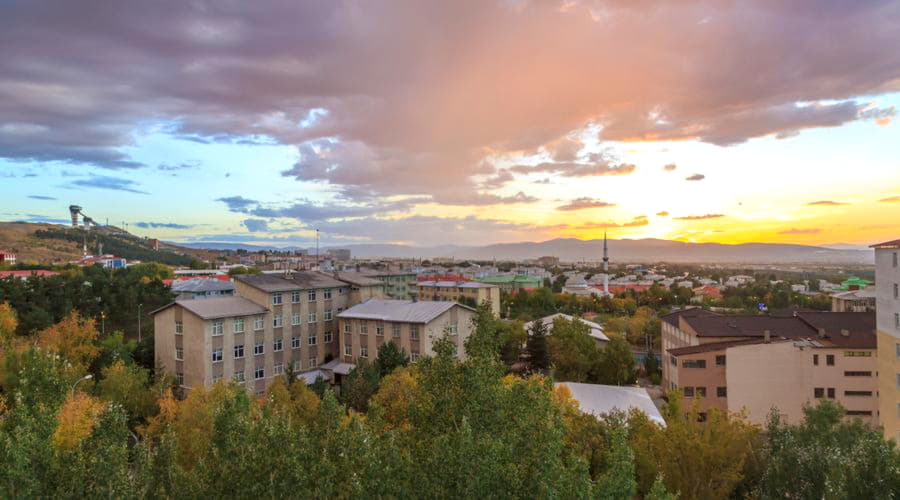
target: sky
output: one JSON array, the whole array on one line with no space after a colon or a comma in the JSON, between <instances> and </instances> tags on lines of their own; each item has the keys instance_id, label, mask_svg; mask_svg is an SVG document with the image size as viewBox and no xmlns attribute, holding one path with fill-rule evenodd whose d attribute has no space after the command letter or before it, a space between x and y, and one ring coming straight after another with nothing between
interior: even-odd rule
<instances>
[{"instance_id":1,"label":"sky","mask_svg":"<svg viewBox=\"0 0 900 500\"><path fill-rule=\"evenodd\" d=\"M649 238L728 243L871 244L900 237L900 51L900 3L883 1L561 1L542 0L276 1L49 2L37 0L4 4L0 18L0 219L66 223L70 204L79 204L94 220L127 227L132 233L179 242L221 242L285 246L311 246L318 228L323 245L374 243L478 245L559 238Z\"/></svg>"}]
</instances>

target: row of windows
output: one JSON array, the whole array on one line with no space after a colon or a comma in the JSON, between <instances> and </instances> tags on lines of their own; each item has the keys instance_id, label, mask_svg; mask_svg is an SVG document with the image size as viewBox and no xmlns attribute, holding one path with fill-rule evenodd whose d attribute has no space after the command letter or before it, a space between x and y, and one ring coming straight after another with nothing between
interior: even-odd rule
<instances>
[{"instance_id":1,"label":"row of windows","mask_svg":"<svg viewBox=\"0 0 900 500\"><path fill-rule=\"evenodd\" d=\"M283 294L279 292L271 294L271 300L273 305L278 305L283 304ZM301 291L297 290L291 292L291 303L296 304L301 302ZM309 302L313 302L317 300L317 290L307 290L307 298ZM332 289L324 289L322 296L323 300L328 300L332 299ZM339 289L339 294L343 295L345 291L344 287Z\"/></svg>"},{"instance_id":2,"label":"row of windows","mask_svg":"<svg viewBox=\"0 0 900 500\"><path fill-rule=\"evenodd\" d=\"M702 386L693 387L689 386L686 386L682 388L685 397L707 397L707 392L706 387ZM727 387L716 387L716 397L727 397Z\"/></svg>"},{"instance_id":3,"label":"row of windows","mask_svg":"<svg viewBox=\"0 0 900 500\"><path fill-rule=\"evenodd\" d=\"M829 355L826 355L826 365L830 366L834 366L835 364L835 356L831 354L827 354ZM819 366L819 355L814 353L813 358L813 364L817 366L818 364Z\"/></svg>"},{"instance_id":4,"label":"row of windows","mask_svg":"<svg viewBox=\"0 0 900 500\"><path fill-rule=\"evenodd\" d=\"M235 334L245 332L245 319L233 319L232 330ZM216 321L212 323L212 336L220 336L224 334L224 321ZM256 317L253 325L254 331L259 331L264 329L264 321L263 317ZM278 328L283 327L283 315L273 315L273 327ZM301 316L298 312L291 316L291 325L296 326L301 325ZM312 324L317 323L318 320L316 311L308 314L307 323ZM180 321L175 321L175 332L178 336L183 333L183 323ZM324 311L324 321L333 321L333 312L331 309Z\"/></svg>"},{"instance_id":5,"label":"row of windows","mask_svg":"<svg viewBox=\"0 0 900 500\"><path fill-rule=\"evenodd\" d=\"M359 357L364 358L368 358L369 351L367 346L361 346L360 349ZM353 356L353 347L349 343L345 345L344 354L347 356ZM419 355L418 351L410 351L410 360L414 362L419 360Z\"/></svg>"},{"instance_id":6,"label":"row of windows","mask_svg":"<svg viewBox=\"0 0 900 500\"><path fill-rule=\"evenodd\" d=\"M706 360L700 360L684 360L682 363L682 367L687 368L693 368L706 369ZM715 360L717 366L722 366L726 365L726 355L716 355ZM670 355L671 364L674 366L677 366L677 357Z\"/></svg>"},{"instance_id":7,"label":"row of windows","mask_svg":"<svg viewBox=\"0 0 900 500\"><path fill-rule=\"evenodd\" d=\"M243 358L245 349L243 344L238 344L233 347L234 358L239 359ZM223 360L223 348L217 348L212 351L212 362L220 362ZM256 342L253 347L253 355L261 355L265 353L265 346L263 342ZM279 338L273 341L273 352L279 352L283 350L283 340ZM301 346L301 339L297 336L291 337L291 349L299 349ZM175 359L179 361L183 360L183 348L176 348ZM324 343L330 343L333 341L333 334L327 331L324 336ZM307 337L308 345L317 345L317 336L314 335Z\"/></svg>"},{"instance_id":8,"label":"row of windows","mask_svg":"<svg viewBox=\"0 0 900 500\"><path fill-rule=\"evenodd\" d=\"M414 340L419 338L419 326L415 324L410 324L410 339ZM401 334L401 323L392 323L392 334L393 338L400 338ZM344 333L354 333L353 322L348 321L344 323ZM376 336L384 336L384 323L380 323L376 325L375 332ZM368 334L368 322L360 322L359 329L359 334ZM456 334L456 326L454 323L452 333Z\"/></svg>"}]
</instances>

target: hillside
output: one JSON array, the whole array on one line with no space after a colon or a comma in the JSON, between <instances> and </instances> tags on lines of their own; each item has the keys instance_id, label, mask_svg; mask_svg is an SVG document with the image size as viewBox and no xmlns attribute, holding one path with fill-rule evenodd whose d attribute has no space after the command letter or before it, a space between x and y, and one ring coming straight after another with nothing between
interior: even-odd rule
<instances>
[{"instance_id":1,"label":"hillside","mask_svg":"<svg viewBox=\"0 0 900 500\"><path fill-rule=\"evenodd\" d=\"M17 222L0 222L0 248L16 253L19 263L31 263L62 264L80 258L85 240L85 233L83 229L75 229L60 225ZM98 230L91 230L87 234L88 253L98 253L101 243L103 253L108 253L131 260L151 261L176 266L186 266L198 259L208 259L212 256L211 252L166 245L158 251L153 249L147 240L130 234L115 234Z\"/></svg>"}]
</instances>

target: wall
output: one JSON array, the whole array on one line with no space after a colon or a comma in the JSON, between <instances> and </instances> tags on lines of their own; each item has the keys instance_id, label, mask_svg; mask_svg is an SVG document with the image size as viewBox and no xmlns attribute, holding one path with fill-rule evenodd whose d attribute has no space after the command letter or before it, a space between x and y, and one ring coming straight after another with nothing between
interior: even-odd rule
<instances>
[{"instance_id":1,"label":"wall","mask_svg":"<svg viewBox=\"0 0 900 500\"><path fill-rule=\"evenodd\" d=\"M900 442L900 394L898 386L900 379L900 360L897 355L900 351L900 331L895 326L894 314L900 313L900 302L892 296L894 283L900 283L900 268L893 266L893 254L900 252L898 249L876 249L876 310L877 326L879 390L879 408L880 422L884 429L885 437L894 439Z\"/></svg>"}]
</instances>

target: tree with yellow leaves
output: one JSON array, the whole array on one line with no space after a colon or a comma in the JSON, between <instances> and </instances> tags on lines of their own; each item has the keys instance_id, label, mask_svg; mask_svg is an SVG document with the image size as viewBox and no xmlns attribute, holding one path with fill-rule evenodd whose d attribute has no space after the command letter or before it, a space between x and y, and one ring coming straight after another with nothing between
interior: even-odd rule
<instances>
[{"instance_id":1,"label":"tree with yellow leaves","mask_svg":"<svg viewBox=\"0 0 900 500\"><path fill-rule=\"evenodd\" d=\"M396 368L392 373L383 378L377 393L372 397L372 404L381 409L385 430L393 429L410 430L410 417L409 413L415 399L419 398L418 391L418 384L415 369L411 367Z\"/></svg>"},{"instance_id":2,"label":"tree with yellow leaves","mask_svg":"<svg viewBox=\"0 0 900 500\"><path fill-rule=\"evenodd\" d=\"M95 425L106 408L106 404L98 399L81 392L76 392L63 403L58 415L58 425L52 439L55 447L60 450L67 451L72 451L87 437L91 434Z\"/></svg>"},{"instance_id":3,"label":"tree with yellow leaves","mask_svg":"<svg viewBox=\"0 0 900 500\"><path fill-rule=\"evenodd\" d=\"M47 351L57 354L67 360L79 371L86 371L94 359L99 355L100 351L96 344L98 336L95 320L81 317L77 311L72 311L58 323L39 332L37 342L38 346Z\"/></svg>"}]
</instances>

